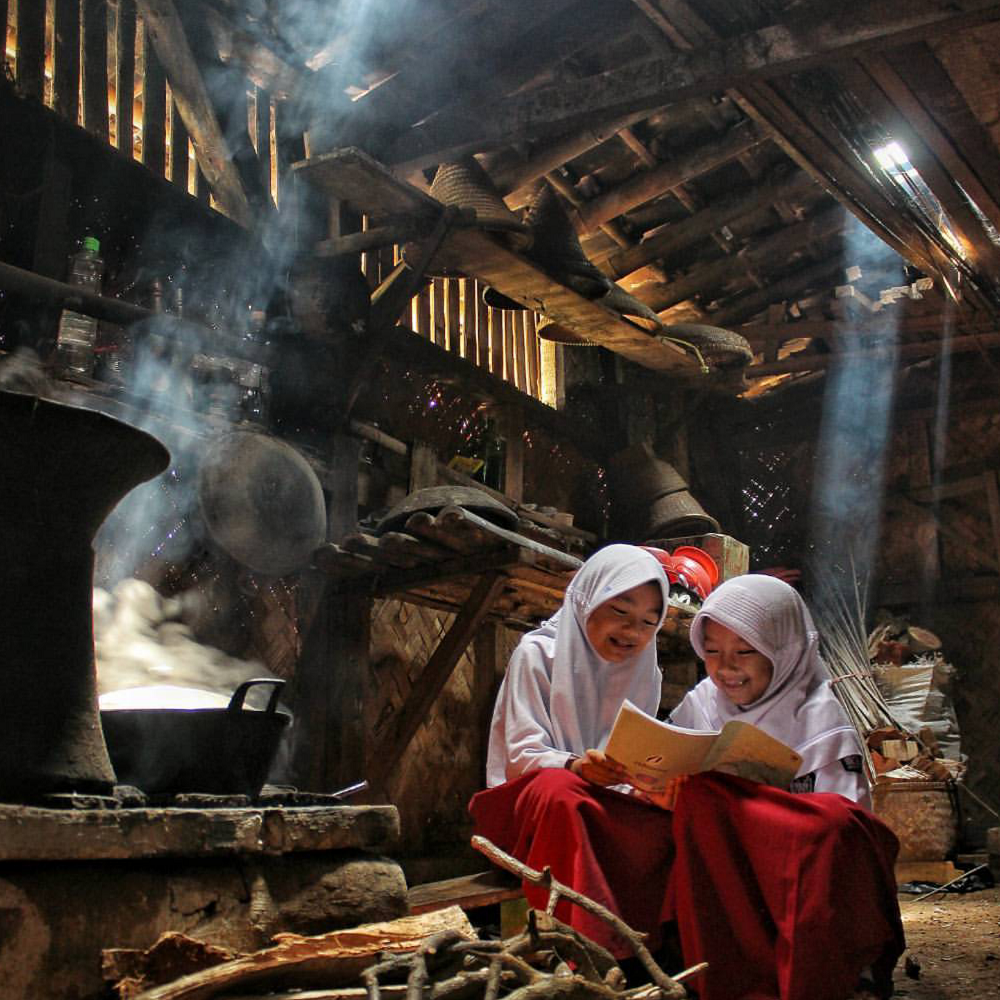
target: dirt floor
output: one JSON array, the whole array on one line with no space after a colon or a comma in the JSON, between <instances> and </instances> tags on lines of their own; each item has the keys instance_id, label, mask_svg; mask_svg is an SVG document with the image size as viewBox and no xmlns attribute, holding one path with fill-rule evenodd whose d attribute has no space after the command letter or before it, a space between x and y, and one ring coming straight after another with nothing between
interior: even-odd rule
<instances>
[{"instance_id":1,"label":"dirt floor","mask_svg":"<svg viewBox=\"0 0 1000 1000\"><path fill-rule=\"evenodd\" d=\"M899 896L908 948L895 973L895 996L909 1000L983 1000L1000 997L1000 887L967 893L942 893L916 902L916 897L903 894Z\"/></svg>"}]
</instances>

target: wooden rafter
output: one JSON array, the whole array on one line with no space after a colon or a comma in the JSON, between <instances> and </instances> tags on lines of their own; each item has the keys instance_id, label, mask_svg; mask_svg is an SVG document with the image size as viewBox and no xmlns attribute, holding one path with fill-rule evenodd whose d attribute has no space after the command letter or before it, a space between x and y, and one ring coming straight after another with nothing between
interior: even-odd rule
<instances>
[{"instance_id":1,"label":"wooden rafter","mask_svg":"<svg viewBox=\"0 0 1000 1000\"><path fill-rule=\"evenodd\" d=\"M959 24L964 25L1000 16L1000 6L987 0L875 0L852 9L852 17L845 18L840 0L813 2L801 16L731 39L718 40L692 51L635 63L565 85L544 87L503 100L471 119L469 115L438 115L406 133L385 150L383 157L389 163L408 162L454 150L477 151L536 135L580 128L593 114L624 114L699 95L707 95L754 81L787 74L864 51L903 44Z\"/></svg>"},{"instance_id":2,"label":"wooden rafter","mask_svg":"<svg viewBox=\"0 0 1000 1000\"><path fill-rule=\"evenodd\" d=\"M811 218L784 228L768 236L757 239L740 253L697 265L685 275L663 286L636 289L636 294L656 311L663 311L707 289L717 288L736 277L762 266L772 269L786 263L791 255L804 249L821 244L844 229L847 215L840 205L822 211Z\"/></svg>"},{"instance_id":3,"label":"wooden rafter","mask_svg":"<svg viewBox=\"0 0 1000 1000\"><path fill-rule=\"evenodd\" d=\"M588 201L571 214L577 231L588 234L604 223L694 178L709 172L730 161L766 140L767 132L744 123L732 129L720 138L694 149L682 158L661 164L654 169L638 174L629 180Z\"/></svg>"},{"instance_id":4,"label":"wooden rafter","mask_svg":"<svg viewBox=\"0 0 1000 1000\"><path fill-rule=\"evenodd\" d=\"M208 93L172 0L136 0L153 45L170 83L175 102L194 145L198 164L224 212L241 225L249 229L253 221L248 199L212 106Z\"/></svg>"},{"instance_id":5,"label":"wooden rafter","mask_svg":"<svg viewBox=\"0 0 1000 1000\"><path fill-rule=\"evenodd\" d=\"M624 278L655 260L670 255L724 227L734 225L766 208L779 198L795 199L817 188L813 179L799 170L791 179L784 174L727 198L718 200L685 219L664 226L658 231L647 235L637 247L612 252L600 263L603 271L616 279Z\"/></svg>"},{"instance_id":6,"label":"wooden rafter","mask_svg":"<svg viewBox=\"0 0 1000 1000\"><path fill-rule=\"evenodd\" d=\"M804 352L793 354L779 361L750 366L745 372L749 378L794 372L822 370L846 360L876 359L894 356L901 362L905 362L934 357L946 349L949 354L972 353L1000 346L1000 333L987 333L956 337L944 344L938 339L905 344L892 349L884 348L860 351L841 351L834 354L820 354Z\"/></svg>"}]
</instances>

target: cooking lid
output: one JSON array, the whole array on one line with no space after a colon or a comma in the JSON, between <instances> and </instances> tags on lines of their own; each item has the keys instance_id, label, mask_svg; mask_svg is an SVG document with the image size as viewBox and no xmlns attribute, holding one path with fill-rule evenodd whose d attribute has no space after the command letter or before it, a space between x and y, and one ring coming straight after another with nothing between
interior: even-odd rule
<instances>
[{"instance_id":1,"label":"cooking lid","mask_svg":"<svg viewBox=\"0 0 1000 1000\"><path fill-rule=\"evenodd\" d=\"M484 491L473 487L447 485L420 489L411 493L389 511L379 522L375 530L378 535L401 528L412 514L421 511L436 513L445 507L454 505L462 507L502 527L512 529L517 528L518 518L514 511Z\"/></svg>"},{"instance_id":2,"label":"cooking lid","mask_svg":"<svg viewBox=\"0 0 1000 1000\"><path fill-rule=\"evenodd\" d=\"M200 506L208 529L215 541L236 560L258 573L280 576L296 571L306 564L314 551L326 538L326 511L322 488L318 478L306 459L290 445L266 435L247 431L236 431L223 435L211 444L201 463L198 485Z\"/></svg>"}]
</instances>

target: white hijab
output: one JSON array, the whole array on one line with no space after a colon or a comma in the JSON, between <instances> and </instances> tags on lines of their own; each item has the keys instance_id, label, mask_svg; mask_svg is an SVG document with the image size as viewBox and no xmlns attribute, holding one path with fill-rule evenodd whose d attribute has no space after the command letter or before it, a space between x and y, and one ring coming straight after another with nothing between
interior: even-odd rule
<instances>
[{"instance_id":1,"label":"white hijab","mask_svg":"<svg viewBox=\"0 0 1000 1000\"><path fill-rule=\"evenodd\" d=\"M598 551L584 563L566 590L561 610L539 627L523 636L513 654L497 698L490 734L486 780L490 788L540 767L562 767L570 756L581 756L590 748L603 749L620 706L626 698L653 715L660 703L661 678L653 640L638 653L618 664L597 655L586 635L586 622L597 606L643 583L656 582L662 591L662 609L657 629L661 626L667 610L669 586L661 565L652 555L635 545L613 544Z\"/></svg>"},{"instance_id":2,"label":"white hijab","mask_svg":"<svg viewBox=\"0 0 1000 1000\"><path fill-rule=\"evenodd\" d=\"M806 775L845 757L863 753L858 734L832 690L829 673L818 651L818 634L804 601L791 586L771 576L749 574L729 580L710 594L691 625L690 640L699 657L704 657L704 626L708 618L732 630L773 663L773 675L761 698L745 708L737 705L720 692L709 677L700 682L671 714L671 721L683 727L716 730L733 718L752 723L796 750L804 758L798 775Z\"/></svg>"}]
</instances>

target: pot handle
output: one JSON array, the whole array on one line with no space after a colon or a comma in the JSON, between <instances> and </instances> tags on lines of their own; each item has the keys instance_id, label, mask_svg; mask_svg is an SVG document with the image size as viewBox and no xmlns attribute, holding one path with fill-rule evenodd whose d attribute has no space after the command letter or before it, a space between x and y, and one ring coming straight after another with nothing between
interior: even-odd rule
<instances>
[{"instance_id":1,"label":"pot handle","mask_svg":"<svg viewBox=\"0 0 1000 1000\"><path fill-rule=\"evenodd\" d=\"M274 689L269 699L264 714L271 714L275 712L279 696L286 680L278 678L256 678L244 681L235 690L226 709L229 712L241 712L244 707L245 697L252 686L263 684L269 684L274 685Z\"/></svg>"}]
</instances>

